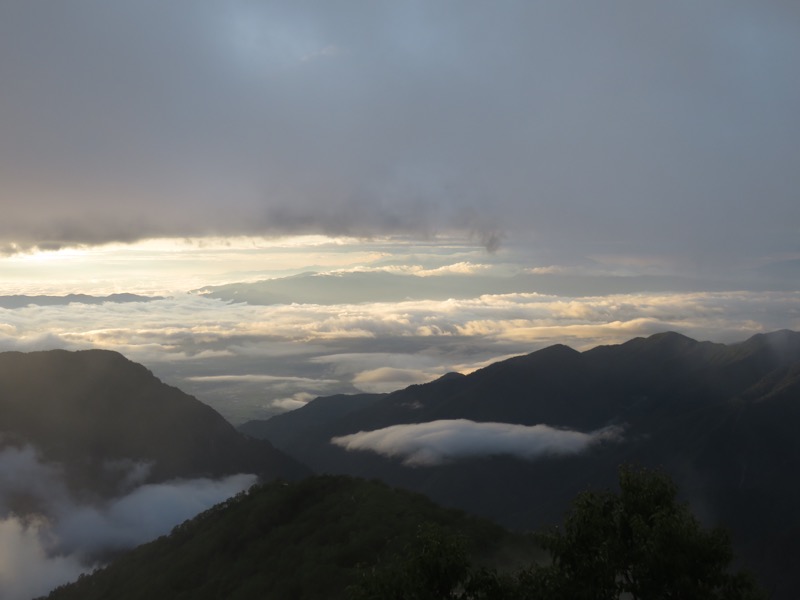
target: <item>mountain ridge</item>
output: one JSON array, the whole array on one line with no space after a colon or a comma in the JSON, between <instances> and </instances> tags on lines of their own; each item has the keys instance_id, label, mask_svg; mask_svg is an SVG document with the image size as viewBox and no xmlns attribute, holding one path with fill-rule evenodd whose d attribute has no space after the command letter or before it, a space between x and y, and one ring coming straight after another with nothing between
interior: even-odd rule
<instances>
[{"instance_id":1,"label":"mountain ridge","mask_svg":"<svg viewBox=\"0 0 800 600\"><path fill-rule=\"evenodd\" d=\"M266 442L245 437L213 409L178 389L163 383L147 369L116 352L104 350L27 352L0 352L0 432L5 433L4 446L12 442L32 444L46 461L63 464L72 488L92 490L102 495L113 494L120 482L108 477L104 465L110 461L126 460L148 464L149 481L163 481L175 478L216 477L245 472L260 474L269 479L279 476L292 478L309 474L307 469Z\"/></svg>"},{"instance_id":2,"label":"mountain ridge","mask_svg":"<svg viewBox=\"0 0 800 600\"><path fill-rule=\"evenodd\" d=\"M707 525L724 522L732 528L737 551L767 580L777 582L778 597L792 598L788 590L800 588L800 578L784 566L789 559L800 561L800 550L788 543L785 531L800 531L800 485L794 483L794 474L800 467L800 444L794 432L800 420L800 333L787 330L757 335L733 344L704 343L672 331L579 352L560 345L495 363L459 378L442 379L362 400L365 405L313 429L304 429L300 413L294 417L290 431L277 438L273 433L292 417L280 415L263 422L246 424L248 434L262 436L318 471L379 478L390 484L425 493L439 503L489 517L511 528L534 529L559 522L568 501L583 488L613 486L616 465L633 462L668 470ZM440 423L453 436L466 435L448 419L533 426L545 425L586 434L608 426L621 427L619 439L573 455L543 457L533 460L499 452L423 467L403 464L402 454L386 455L387 443L398 453L425 423ZM357 450L331 445L331 439L381 439ZM325 397L309 402L307 411L325 403Z\"/></svg>"},{"instance_id":3,"label":"mountain ridge","mask_svg":"<svg viewBox=\"0 0 800 600\"><path fill-rule=\"evenodd\" d=\"M491 522L439 507L421 495L392 488L375 481L366 481L337 476L320 476L289 484L283 482L255 487L176 527L171 534L136 548L103 569L48 594L48 600L84 600L150 598L222 598L331 599L347 597L346 587L359 582L365 571L392 560L412 543L420 525L435 526L449 535L458 535L467 542L470 553L485 564L525 563L528 559L542 554L529 539L510 534Z\"/></svg>"}]
</instances>

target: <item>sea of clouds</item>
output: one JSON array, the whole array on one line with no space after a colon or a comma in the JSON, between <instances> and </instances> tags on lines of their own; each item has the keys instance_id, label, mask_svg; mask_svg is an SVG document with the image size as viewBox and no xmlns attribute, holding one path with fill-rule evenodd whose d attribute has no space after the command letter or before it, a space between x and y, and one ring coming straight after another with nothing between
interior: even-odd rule
<instances>
[{"instance_id":1,"label":"sea of clouds","mask_svg":"<svg viewBox=\"0 0 800 600\"><path fill-rule=\"evenodd\" d=\"M557 342L582 350L599 344L620 343L634 337L672 329L696 339L729 342L741 341L754 334L786 327L798 328L799 291L734 291L730 292L677 292L568 296L533 293L484 294L473 298L344 304L297 304L255 305L184 293L148 302L33 306L0 310L0 350L21 350L106 348L116 350L153 370L159 377L210 404L235 424L299 407L313 397L339 393L386 392L434 379L450 371L467 373L502 358L531 352Z\"/></svg>"}]
</instances>

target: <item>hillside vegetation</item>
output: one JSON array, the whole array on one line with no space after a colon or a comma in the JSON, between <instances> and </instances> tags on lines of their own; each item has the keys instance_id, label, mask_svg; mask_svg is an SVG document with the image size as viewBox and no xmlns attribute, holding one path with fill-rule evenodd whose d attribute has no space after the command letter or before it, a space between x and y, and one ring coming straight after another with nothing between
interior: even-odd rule
<instances>
[{"instance_id":1,"label":"hillside vegetation","mask_svg":"<svg viewBox=\"0 0 800 600\"><path fill-rule=\"evenodd\" d=\"M531 537L514 536L485 521L437 507L419 495L394 490L379 483L340 477L316 477L297 484L276 483L251 489L182 524L169 535L134 550L106 568L52 592L47 600L140 599L232 599L241 598L383 600L552 600L653 600L670 598L716 600L763 600L764 596L747 572L729 570L733 556L726 532L719 528L704 530L685 504L677 501L677 487L664 473L624 465L619 471L619 491L585 491L575 499L563 526ZM535 539L550 553L536 549Z\"/></svg>"},{"instance_id":2,"label":"hillside vegetation","mask_svg":"<svg viewBox=\"0 0 800 600\"><path fill-rule=\"evenodd\" d=\"M540 553L530 538L510 534L495 524L435 505L420 495L393 489L381 483L326 475L295 483L277 482L251 489L181 525L170 534L130 551L108 566L52 592L47 600L136 600L180 600L273 598L277 600L345 598L345 588L358 582L367 569L391 563L413 543L421 526L433 524L446 535L457 535L466 540L470 556L482 564L504 567L524 564Z\"/></svg>"},{"instance_id":3,"label":"hillside vegetation","mask_svg":"<svg viewBox=\"0 0 800 600\"><path fill-rule=\"evenodd\" d=\"M800 489L796 475L800 467L800 439L796 432L800 417L800 332L776 331L733 344L701 342L670 332L579 352L561 344L500 362L463 376L449 375L432 382L381 395L316 399L296 411L240 427L243 432L270 440L275 446L318 471L378 479L425 494L437 502L491 518L509 528L533 530L560 522L571 499L588 486L600 489L614 486L617 466L628 462L663 469L680 485L681 497L689 502L705 526L724 524L731 529L736 554L757 573L778 599L794 600L799 584ZM456 419L530 426L541 424L584 432L618 426L619 438L572 455L544 454L533 459L503 451L464 456L423 466L407 464L401 448L392 456L385 448L398 447L398 431L385 435L370 449L348 449L331 443L336 438L403 425L421 440L426 430L419 424ZM475 448L461 439L459 448Z\"/></svg>"}]
</instances>

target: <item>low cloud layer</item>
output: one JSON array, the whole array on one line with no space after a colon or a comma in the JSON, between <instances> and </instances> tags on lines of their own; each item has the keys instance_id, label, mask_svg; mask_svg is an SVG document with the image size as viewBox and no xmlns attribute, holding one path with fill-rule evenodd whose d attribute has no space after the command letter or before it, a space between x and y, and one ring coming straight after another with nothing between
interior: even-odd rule
<instances>
[{"instance_id":1,"label":"low cloud layer","mask_svg":"<svg viewBox=\"0 0 800 600\"><path fill-rule=\"evenodd\" d=\"M239 474L218 480L202 479L183 480L140 486L125 496L98 507L90 506L71 506L59 516L50 531L57 541L56 547L58 551L81 556L92 556L100 552L130 548L169 532L173 527L254 484L257 479L255 475Z\"/></svg>"},{"instance_id":2,"label":"low cloud layer","mask_svg":"<svg viewBox=\"0 0 800 600\"><path fill-rule=\"evenodd\" d=\"M57 464L46 464L40 461L34 448L9 446L0 450L0 597L4 600L26 600L46 593L54 587L72 580L95 567L102 553L130 548L169 532L173 527L254 484L257 480L254 475L236 475L217 480L200 479L175 481L136 486L125 495L100 504L92 505L79 502L69 493ZM114 468L128 468L131 474L130 481L133 485L148 466L133 464L126 466L118 463Z\"/></svg>"},{"instance_id":3,"label":"low cloud layer","mask_svg":"<svg viewBox=\"0 0 800 600\"><path fill-rule=\"evenodd\" d=\"M399 425L332 438L331 443L351 451L371 451L392 458L401 458L404 464L410 466L434 466L449 463L460 459L475 458L497 455L507 455L529 460L535 460L551 455L576 454L587 450L591 445L604 441L616 441L622 436L622 430L617 427L609 427L589 433L555 428L541 424L532 426L487 422L480 423L463 419Z\"/></svg>"},{"instance_id":4,"label":"low cloud layer","mask_svg":"<svg viewBox=\"0 0 800 600\"><path fill-rule=\"evenodd\" d=\"M76 556L52 554L48 548L48 541L51 536L46 522L40 521L25 522L18 518L9 517L0 519L0 595L6 600L26 600L46 594L55 587L74 580L81 574L91 570L92 566L83 563Z\"/></svg>"},{"instance_id":5,"label":"low cloud layer","mask_svg":"<svg viewBox=\"0 0 800 600\"><path fill-rule=\"evenodd\" d=\"M564 343L580 350L672 329L696 339L735 343L763 331L800 328L800 292L724 292L614 294L576 297L530 293L486 294L471 298L439 300L409 300L389 303L248 305L186 293L144 303L77 304L0 309L0 350L21 350L105 348L116 350L153 370L160 377L205 401L236 423L266 416L301 406L307 397L364 391L389 391L436 378L450 371L468 372L507 355L528 353L555 343Z\"/></svg>"},{"instance_id":6,"label":"low cloud layer","mask_svg":"<svg viewBox=\"0 0 800 600\"><path fill-rule=\"evenodd\" d=\"M311 237L268 241L261 239L162 241L123 247L0 258L0 283L5 296L23 293L56 296L80 291L102 297L124 289L162 298L146 301L31 305L0 308L0 350L30 350L103 348L115 350L153 370L161 378L208 403L236 424L303 406L309 397L364 391L389 391L436 378L450 371L468 372L501 358L531 352L557 342L580 350L672 329L697 339L736 343L758 332L787 328L800 330L798 265L788 262L765 282L754 268L750 288L736 289L721 274L709 279L679 277L661 263L638 265L616 259L577 265L550 265L540 274L524 248L507 246L491 256L455 237L447 243L377 239L369 242ZM225 298L188 292L227 281Z\"/></svg>"},{"instance_id":7,"label":"low cloud layer","mask_svg":"<svg viewBox=\"0 0 800 600\"><path fill-rule=\"evenodd\" d=\"M376 369L366 370L356 374L353 380L353 385L364 392L377 393L382 393L389 392L407 387L411 385L425 383L435 378L436 374L428 373L410 369L395 368L389 367L381 367Z\"/></svg>"}]
</instances>

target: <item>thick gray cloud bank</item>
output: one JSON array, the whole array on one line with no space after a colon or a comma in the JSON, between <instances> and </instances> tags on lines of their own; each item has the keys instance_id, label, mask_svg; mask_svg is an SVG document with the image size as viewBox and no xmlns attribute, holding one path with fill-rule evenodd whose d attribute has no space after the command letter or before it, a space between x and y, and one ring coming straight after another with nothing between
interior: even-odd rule
<instances>
[{"instance_id":1,"label":"thick gray cloud bank","mask_svg":"<svg viewBox=\"0 0 800 600\"><path fill-rule=\"evenodd\" d=\"M99 553L130 548L169 532L173 527L254 484L257 478L253 475L235 475L217 481L204 479L175 481L135 487L127 494L101 505L78 504L67 489L58 465L41 463L33 447L4 447L0 452L0 597L4 600L28 600L76 578L94 567ZM115 464L108 468L129 468L132 485L147 465ZM37 512L20 515L19 498L36 504Z\"/></svg>"},{"instance_id":2,"label":"thick gray cloud bank","mask_svg":"<svg viewBox=\"0 0 800 600\"><path fill-rule=\"evenodd\" d=\"M535 460L549 455L578 454L597 442L618 440L622 434L621 428L609 427L587 433L572 430L560 429L541 424L530 426L489 422L476 422L464 419L456 419L414 424L404 424L332 438L331 443L349 450L368 450L390 457L402 458L407 466L432 466L444 464L460 459L499 455L508 455L530 460Z\"/></svg>"},{"instance_id":3,"label":"thick gray cloud bank","mask_svg":"<svg viewBox=\"0 0 800 600\"><path fill-rule=\"evenodd\" d=\"M506 235L532 235L540 251L555 254L676 254L685 259L707 262L797 252L800 127L795 111L800 102L800 3L782 0L639 3L629 0L605 2L368 2L143 1L101 0L45 4L23 0L8 0L0 5L0 80L4 81L0 121L0 245L7 250L169 235L302 232L370 234L396 232L430 235L446 230L472 232L490 248Z\"/></svg>"}]
</instances>

